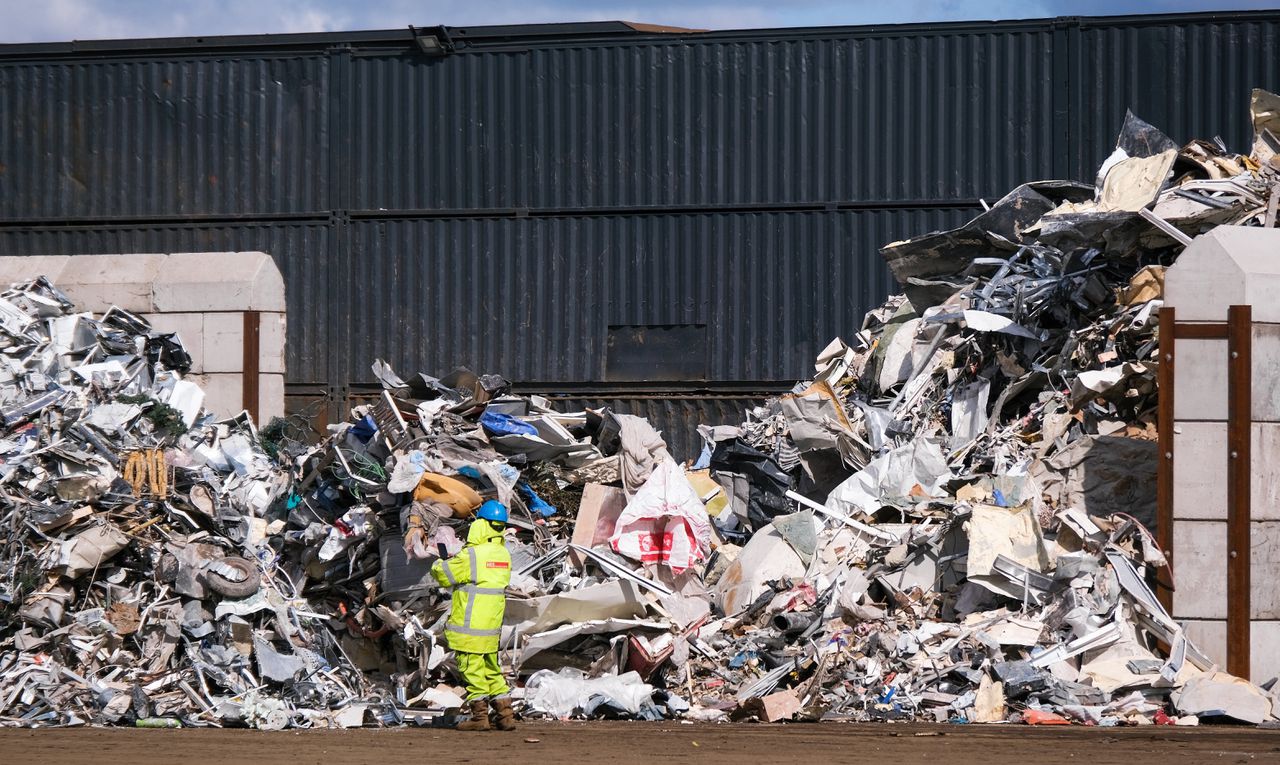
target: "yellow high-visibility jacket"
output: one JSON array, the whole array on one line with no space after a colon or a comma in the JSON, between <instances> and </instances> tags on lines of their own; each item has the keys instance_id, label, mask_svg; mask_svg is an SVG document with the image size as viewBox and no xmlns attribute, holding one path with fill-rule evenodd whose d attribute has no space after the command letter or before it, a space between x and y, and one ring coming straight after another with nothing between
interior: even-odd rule
<instances>
[{"instance_id":1,"label":"yellow high-visibility jacket","mask_svg":"<svg viewBox=\"0 0 1280 765\"><path fill-rule=\"evenodd\" d=\"M511 579L511 560L501 533L486 520L477 518L470 526L466 546L455 556L446 561L436 560L431 569L432 575L441 586L452 588L451 612L446 622L445 637L450 648L455 651L470 653L497 653L506 604L505 589Z\"/></svg>"}]
</instances>

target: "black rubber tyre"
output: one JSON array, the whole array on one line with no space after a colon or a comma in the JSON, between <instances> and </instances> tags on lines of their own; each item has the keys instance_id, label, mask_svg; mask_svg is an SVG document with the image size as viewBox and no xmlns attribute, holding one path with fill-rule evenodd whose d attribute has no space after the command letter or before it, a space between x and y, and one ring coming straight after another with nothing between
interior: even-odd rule
<instances>
[{"instance_id":1,"label":"black rubber tyre","mask_svg":"<svg viewBox=\"0 0 1280 765\"><path fill-rule=\"evenodd\" d=\"M203 579L207 587L221 595L232 598L244 598L258 591L260 587L260 577L255 562L239 557L230 556L219 559L216 563L228 565L244 575L240 581L233 581L210 568L205 569Z\"/></svg>"}]
</instances>

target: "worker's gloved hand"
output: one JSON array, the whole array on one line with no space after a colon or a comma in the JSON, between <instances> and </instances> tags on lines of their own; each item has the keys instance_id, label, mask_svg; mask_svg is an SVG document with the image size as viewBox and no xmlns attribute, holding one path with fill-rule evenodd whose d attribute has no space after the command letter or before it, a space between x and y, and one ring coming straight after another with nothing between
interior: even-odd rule
<instances>
[{"instance_id":1,"label":"worker's gloved hand","mask_svg":"<svg viewBox=\"0 0 1280 765\"><path fill-rule=\"evenodd\" d=\"M426 545L426 537L425 530L420 527L411 526L406 533L404 539L404 550L407 557L411 560L424 560L432 556Z\"/></svg>"}]
</instances>

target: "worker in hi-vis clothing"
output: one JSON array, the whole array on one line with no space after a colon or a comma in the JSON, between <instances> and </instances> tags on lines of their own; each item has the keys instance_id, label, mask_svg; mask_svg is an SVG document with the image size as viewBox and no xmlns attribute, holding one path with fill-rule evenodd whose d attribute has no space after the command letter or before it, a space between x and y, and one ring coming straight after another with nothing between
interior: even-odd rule
<instances>
[{"instance_id":1,"label":"worker in hi-vis clothing","mask_svg":"<svg viewBox=\"0 0 1280 765\"><path fill-rule=\"evenodd\" d=\"M515 719L508 686L503 677L498 659L499 639L506 605L505 590L511 579L511 560L502 535L508 519L508 509L498 501L488 500L481 505L469 530L466 544L458 554L447 560L437 560L430 571L439 584L452 589L451 611L445 626L446 641L455 654L458 667L466 684L471 718L457 725L459 730L476 731L490 730L489 706L492 702L498 730L515 731Z\"/></svg>"}]
</instances>

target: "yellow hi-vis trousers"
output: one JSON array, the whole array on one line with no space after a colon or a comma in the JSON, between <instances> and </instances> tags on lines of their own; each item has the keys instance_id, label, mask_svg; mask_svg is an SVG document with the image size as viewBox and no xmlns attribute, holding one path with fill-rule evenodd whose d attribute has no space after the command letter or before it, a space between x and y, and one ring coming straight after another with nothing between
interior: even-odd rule
<instances>
[{"instance_id":1,"label":"yellow hi-vis trousers","mask_svg":"<svg viewBox=\"0 0 1280 765\"><path fill-rule=\"evenodd\" d=\"M501 697L509 694L510 690L502 674L497 653L477 653L455 652L456 661L465 683L468 692L466 701L472 701L477 699Z\"/></svg>"}]
</instances>

